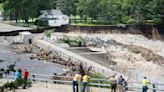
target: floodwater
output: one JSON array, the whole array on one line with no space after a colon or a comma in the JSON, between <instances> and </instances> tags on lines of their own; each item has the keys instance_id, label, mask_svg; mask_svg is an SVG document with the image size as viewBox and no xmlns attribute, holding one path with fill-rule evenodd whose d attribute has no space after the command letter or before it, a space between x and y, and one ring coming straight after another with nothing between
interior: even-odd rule
<instances>
[{"instance_id":1,"label":"floodwater","mask_svg":"<svg viewBox=\"0 0 164 92\"><path fill-rule=\"evenodd\" d=\"M53 63L49 63L42 61L36 60L32 60L27 56L29 55L21 54L17 54L13 52L12 51L9 44L8 46L6 43L6 45L2 43L0 43L0 68L6 68L8 65L13 64L14 64L15 61L16 63L16 69L20 68L23 69L28 69L30 73L42 74L49 75L55 73L59 74L63 73L63 71L65 67L61 65Z\"/></svg>"}]
</instances>

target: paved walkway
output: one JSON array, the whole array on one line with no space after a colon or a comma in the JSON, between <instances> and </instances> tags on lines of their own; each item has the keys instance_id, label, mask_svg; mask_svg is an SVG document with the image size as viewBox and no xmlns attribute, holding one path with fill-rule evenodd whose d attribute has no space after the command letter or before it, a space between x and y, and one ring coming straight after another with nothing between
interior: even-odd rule
<instances>
[{"instance_id":1,"label":"paved walkway","mask_svg":"<svg viewBox=\"0 0 164 92\"><path fill-rule=\"evenodd\" d=\"M33 87L25 90L21 90L23 89L16 91L19 92L74 92L72 90L72 86L66 85L52 84L54 85L50 84L49 85L43 84L34 84ZM96 88L91 88L91 92L110 92L110 89L106 89ZM127 92L131 92L133 91L129 91Z\"/></svg>"},{"instance_id":2,"label":"paved walkway","mask_svg":"<svg viewBox=\"0 0 164 92\"><path fill-rule=\"evenodd\" d=\"M56 84L45 83L37 82L38 83L34 83L33 82L32 87L25 89L21 89L21 87L18 91L17 89L16 92L74 92L72 90L72 86L70 85ZM90 92L111 92L111 91L108 87L107 89L105 88L94 88L92 87ZM8 81L12 81L10 80L5 80L1 79L0 82L0 84L6 83ZM140 91L125 91L128 92L142 92ZM153 91L149 91L147 92L151 92Z\"/></svg>"},{"instance_id":3,"label":"paved walkway","mask_svg":"<svg viewBox=\"0 0 164 92\"><path fill-rule=\"evenodd\" d=\"M8 24L0 23L0 32L9 32L19 30L29 30L33 28L31 28L23 27L10 25Z\"/></svg>"}]
</instances>

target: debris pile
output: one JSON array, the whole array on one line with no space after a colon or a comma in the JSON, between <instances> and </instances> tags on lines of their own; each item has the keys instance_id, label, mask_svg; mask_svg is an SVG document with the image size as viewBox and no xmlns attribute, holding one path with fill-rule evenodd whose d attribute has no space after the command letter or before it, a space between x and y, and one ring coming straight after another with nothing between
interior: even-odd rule
<instances>
[{"instance_id":1,"label":"debris pile","mask_svg":"<svg viewBox=\"0 0 164 92\"><path fill-rule=\"evenodd\" d=\"M19 46L20 44L18 45L12 45L12 49L13 47L15 51L18 52L18 50L22 51L23 54L28 54L28 55L30 54L29 58L32 59L36 59L42 61L55 63L66 66L68 68L70 68L66 71L65 72L65 73L58 75L61 76L68 76L72 77L76 74L75 73L79 72L83 75L91 71L91 67L88 68L84 66L84 64L82 63L78 64L80 63L75 63L71 62L71 58L67 60L66 60L62 58L58 55L54 55L53 51L47 51L38 47L33 44L34 45L23 45ZM68 79L70 78L66 79L64 80L70 80ZM55 76L52 78L56 78ZM20 54L20 53L21 52L17 53Z\"/></svg>"}]
</instances>

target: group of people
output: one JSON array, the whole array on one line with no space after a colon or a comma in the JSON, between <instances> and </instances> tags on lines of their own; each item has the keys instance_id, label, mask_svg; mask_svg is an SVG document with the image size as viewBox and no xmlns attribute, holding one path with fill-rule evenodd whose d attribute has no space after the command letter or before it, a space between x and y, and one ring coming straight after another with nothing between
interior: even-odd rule
<instances>
[{"instance_id":1,"label":"group of people","mask_svg":"<svg viewBox=\"0 0 164 92\"><path fill-rule=\"evenodd\" d=\"M25 89L26 88L29 75L29 73L27 69L24 69L23 73L22 74L22 69L19 69L15 72L14 77L15 82L16 81L22 78L24 81L23 89L24 88Z\"/></svg>"},{"instance_id":2,"label":"group of people","mask_svg":"<svg viewBox=\"0 0 164 92\"><path fill-rule=\"evenodd\" d=\"M118 79L118 80L114 77L116 76L112 76L112 78L110 78L111 88L111 92L114 92L112 91L116 92L117 87L118 89L118 91L121 92L126 92L124 91L128 90L128 86L127 81L129 80L126 81L121 75ZM142 92L147 92L148 88L148 86L150 83L150 82L145 76L144 79L142 81Z\"/></svg>"},{"instance_id":3,"label":"group of people","mask_svg":"<svg viewBox=\"0 0 164 92\"><path fill-rule=\"evenodd\" d=\"M79 92L79 85L81 82L81 92L85 92L87 86L89 81L89 80L92 78L88 75L81 76L80 73L78 73L74 76L73 80L73 84L72 82L73 86L73 92ZM120 92L125 92L125 90L129 89L127 87L127 83L123 77L121 75L118 79L118 82L117 80L114 75L113 77L112 75L112 77L106 78L109 79L110 78L111 88L111 92L114 92L112 91L116 92L117 86L119 91Z\"/></svg>"},{"instance_id":4,"label":"group of people","mask_svg":"<svg viewBox=\"0 0 164 92\"><path fill-rule=\"evenodd\" d=\"M81 91L81 92L85 92L87 86L89 81L91 78L88 74L86 74L83 76L79 73L78 73L74 76L73 80L73 84L72 82L73 86L73 92L79 92L79 84L81 83L82 86Z\"/></svg>"},{"instance_id":5,"label":"group of people","mask_svg":"<svg viewBox=\"0 0 164 92\"><path fill-rule=\"evenodd\" d=\"M121 75L118 79L118 80L114 77L116 76L112 76L112 77L106 78L109 79L110 78L111 88L111 92L116 92L117 87L118 89L118 91L121 92L126 92L124 91L128 90L127 84L127 80L126 82L125 80Z\"/></svg>"},{"instance_id":6,"label":"group of people","mask_svg":"<svg viewBox=\"0 0 164 92\"><path fill-rule=\"evenodd\" d=\"M108 78L105 78L110 80L111 88L111 92L116 92L117 88L118 90L118 92L126 92L124 91L128 90L128 86L127 81L129 80L125 80L122 76L119 76L119 77L117 80L115 76L115 75ZM73 80L73 84L72 82L73 86L73 92L79 92L79 85L80 83L82 87L81 88L81 92L85 92L85 91L90 79L91 79L91 77L87 75L81 76L80 73L78 73L74 76ZM149 79L148 81L146 77L144 77L144 79L142 81L142 87L143 85L142 90L142 92L147 92L148 88L148 86L150 83Z\"/></svg>"}]
</instances>

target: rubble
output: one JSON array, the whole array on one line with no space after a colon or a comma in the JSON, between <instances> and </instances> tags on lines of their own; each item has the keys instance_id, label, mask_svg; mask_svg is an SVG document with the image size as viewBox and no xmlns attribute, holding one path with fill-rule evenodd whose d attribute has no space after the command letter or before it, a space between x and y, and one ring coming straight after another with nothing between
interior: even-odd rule
<instances>
[{"instance_id":1,"label":"rubble","mask_svg":"<svg viewBox=\"0 0 164 92\"><path fill-rule=\"evenodd\" d=\"M152 51L146 48L139 46L132 45L128 45L124 47L128 48L129 51L137 54L141 54L143 58L147 61L153 61L155 63L159 64L163 64L164 62L164 58L161 56L156 54Z\"/></svg>"},{"instance_id":2,"label":"rubble","mask_svg":"<svg viewBox=\"0 0 164 92\"><path fill-rule=\"evenodd\" d=\"M83 42L81 41L84 45L85 46L101 47L103 46L107 52L106 57L107 58L109 62L109 66L114 66L116 71L117 71L126 75L133 76L133 78L137 74L138 74L137 78L141 78L143 76L153 74L153 75L149 76L153 78L157 77L161 77L160 78L164 76L164 71L163 73L164 65L163 67L164 61L164 56L163 51L164 53L163 45L164 43L160 41L151 41L144 37L139 35L135 36L131 35L116 35L118 34L112 35L83 35L79 35L83 38ZM29 57L32 59L45 60L43 61L57 63L68 67L69 69L70 70L60 75L66 76L65 75L69 76L73 76L75 72L79 71L83 74L89 71L88 67L87 70L82 63L81 65L78 64L69 62L69 60L67 60L63 59L56 55L52 55L52 51L46 51L37 47L36 48L34 44L32 47L28 46L27 46L22 49L22 47L18 49L25 53L29 53L34 54ZM54 45L55 44L64 44L62 43L56 43L59 38L54 38L56 42L52 41ZM66 39L68 38L67 36Z\"/></svg>"},{"instance_id":3,"label":"rubble","mask_svg":"<svg viewBox=\"0 0 164 92\"><path fill-rule=\"evenodd\" d=\"M14 48L14 51L18 52L22 51L21 52L25 54L29 53L30 54L29 58L32 59L37 59L43 61L56 63L62 65L63 65L69 68L69 71L66 71L65 73L58 75L61 76L68 76L73 77L76 72L79 72L84 75L84 74L88 73L89 70L90 72L90 68L83 67L85 66L82 63L80 64L70 62L71 59L67 60L66 60L62 58L59 57L61 56L55 55L54 56L53 51L49 51L42 49L41 49L34 44L32 45L21 45L23 46L16 45L12 45L12 48Z\"/></svg>"}]
</instances>

